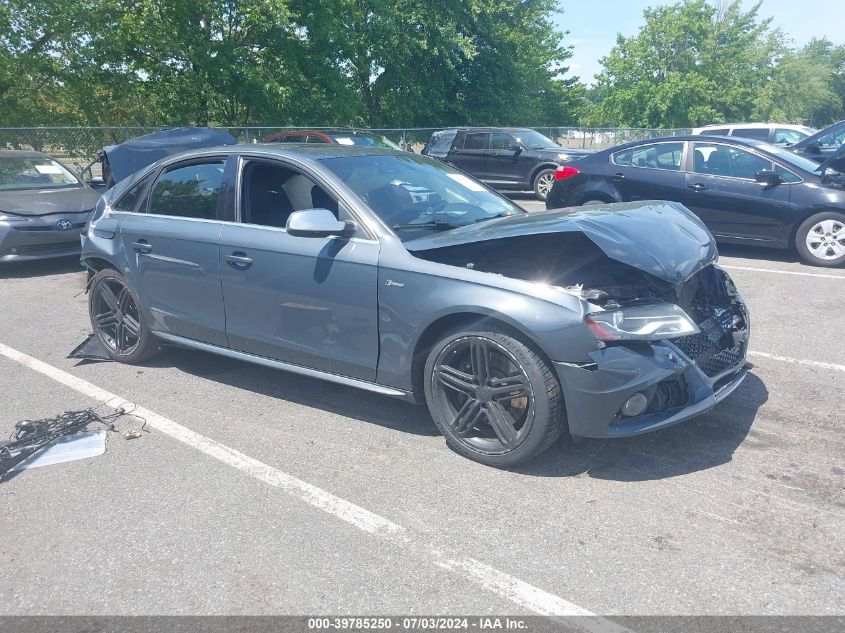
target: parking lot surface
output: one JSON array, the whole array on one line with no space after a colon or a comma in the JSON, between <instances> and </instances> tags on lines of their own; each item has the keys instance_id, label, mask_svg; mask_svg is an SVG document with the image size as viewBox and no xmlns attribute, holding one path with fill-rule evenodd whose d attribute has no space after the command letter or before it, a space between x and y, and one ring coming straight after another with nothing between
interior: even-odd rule
<instances>
[{"instance_id":1,"label":"parking lot surface","mask_svg":"<svg viewBox=\"0 0 845 633\"><path fill-rule=\"evenodd\" d=\"M0 433L7 434L17 420L55 415L64 410L131 401L149 419L141 438L129 441L110 432L104 456L17 473L0 486L0 614L469 614L594 613L603 614L845 614L845 439L842 401L845 390L845 294L845 271L806 267L794 254L724 247L721 259L749 304L753 322L750 377L732 397L693 421L641 437L618 440L560 441L530 465L510 471L483 467L448 450L424 408L372 394L192 351L170 349L143 366L76 362L65 357L89 334L84 273L73 259L0 267ZM127 416L117 421L119 431L143 425L138 417ZM528 208L542 205L516 196Z\"/></svg>"}]
</instances>

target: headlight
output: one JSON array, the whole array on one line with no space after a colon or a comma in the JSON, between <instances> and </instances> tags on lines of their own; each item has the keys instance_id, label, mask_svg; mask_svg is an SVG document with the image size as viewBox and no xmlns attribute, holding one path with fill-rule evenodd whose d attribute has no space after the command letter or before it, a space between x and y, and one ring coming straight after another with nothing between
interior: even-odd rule
<instances>
[{"instance_id":1,"label":"headlight","mask_svg":"<svg viewBox=\"0 0 845 633\"><path fill-rule=\"evenodd\" d=\"M617 310L588 314L584 322L596 339L604 341L627 340L644 340L648 341L679 337L698 333L699 329L689 316L679 306L672 304L659 304L655 305L629 307Z\"/></svg>"},{"instance_id":2,"label":"headlight","mask_svg":"<svg viewBox=\"0 0 845 633\"><path fill-rule=\"evenodd\" d=\"M29 218L22 216L12 215L8 215L0 212L0 222L7 223L14 223L27 222Z\"/></svg>"}]
</instances>

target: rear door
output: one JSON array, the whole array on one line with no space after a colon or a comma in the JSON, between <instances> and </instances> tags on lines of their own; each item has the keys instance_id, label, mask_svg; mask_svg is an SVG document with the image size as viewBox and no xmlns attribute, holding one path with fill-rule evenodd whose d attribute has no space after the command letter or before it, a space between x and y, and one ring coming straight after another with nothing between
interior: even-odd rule
<instances>
[{"instance_id":1,"label":"rear door","mask_svg":"<svg viewBox=\"0 0 845 633\"><path fill-rule=\"evenodd\" d=\"M231 349L342 375L368 380L375 380L378 351L378 269L379 243L363 232L352 238L327 237L323 238L291 236L284 227L291 213L310 208L327 208L342 219L354 219L326 184L298 168L281 161L244 157L239 163L238 222L224 224L221 238L222 282L228 339Z\"/></svg>"},{"instance_id":2,"label":"rear door","mask_svg":"<svg viewBox=\"0 0 845 633\"><path fill-rule=\"evenodd\" d=\"M225 319L220 281L219 239L222 227L221 216L222 209L221 192L225 168L233 163L225 155L175 163L169 166L159 174L137 212L121 212L120 234L129 269L129 276L152 320L151 329L203 342L226 346Z\"/></svg>"},{"instance_id":3,"label":"rear door","mask_svg":"<svg viewBox=\"0 0 845 633\"><path fill-rule=\"evenodd\" d=\"M486 162L490 134L485 132L465 132L462 140L458 137L446 159L449 163L479 179L487 179Z\"/></svg>"},{"instance_id":4,"label":"rear door","mask_svg":"<svg viewBox=\"0 0 845 633\"><path fill-rule=\"evenodd\" d=\"M767 186L755 180L755 174L762 170L771 170L776 167L771 159L748 148L717 142L694 142L692 149L683 202L691 211L695 212L717 237L774 242L782 237L783 227L794 216L790 209L791 185L790 181L801 181L798 177L778 166L779 172L787 182L773 186Z\"/></svg>"},{"instance_id":5,"label":"rear door","mask_svg":"<svg viewBox=\"0 0 845 633\"><path fill-rule=\"evenodd\" d=\"M606 179L619 193L623 201L650 200L666 200L679 201L683 194L684 176L681 167L685 145L681 140L640 145L611 154L611 163L607 172Z\"/></svg>"}]
</instances>

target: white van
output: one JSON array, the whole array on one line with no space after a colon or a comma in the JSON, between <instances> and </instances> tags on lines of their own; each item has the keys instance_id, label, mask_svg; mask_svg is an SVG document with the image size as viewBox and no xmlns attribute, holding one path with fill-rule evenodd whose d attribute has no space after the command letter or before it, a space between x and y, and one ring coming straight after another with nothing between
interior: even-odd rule
<instances>
[{"instance_id":1,"label":"white van","mask_svg":"<svg viewBox=\"0 0 845 633\"><path fill-rule=\"evenodd\" d=\"M763 141L782 146L792 145L814 134L817 130L806 126L774 123L733 123L729 124L715 124L693 129L692 135L733 136Z\"/></svg>"}]
</instances>

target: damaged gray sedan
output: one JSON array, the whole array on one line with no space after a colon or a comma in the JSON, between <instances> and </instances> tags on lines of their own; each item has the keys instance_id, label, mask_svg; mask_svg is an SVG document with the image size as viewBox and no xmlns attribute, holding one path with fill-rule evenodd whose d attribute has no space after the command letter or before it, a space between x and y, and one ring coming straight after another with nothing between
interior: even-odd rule
<instances>
[{"instance_id":1,"label":"damaged gray sedan","mask_svg":"<svg viewBox=\"0 0 845 633\"><path fill-rule=\"evenodd\" d=\"M717 251L712 236L695 216L676 203L652 202L530 214L451 166L426 158L387 150L340 146L251 146L204 149L169 157L123 181L104 196L83 239L83 261L91 273L89 304L93 330L115 361L142 363L164 345L184 346L425 404L450 447L466 457L494 466L512 466L538 455L564 432L587 437L620 437L660 429L701 414L732 392L745 377L749 322L746 307L728 275L716 265Z\"/></svg>"}]
</instances>

